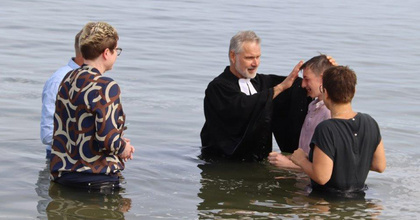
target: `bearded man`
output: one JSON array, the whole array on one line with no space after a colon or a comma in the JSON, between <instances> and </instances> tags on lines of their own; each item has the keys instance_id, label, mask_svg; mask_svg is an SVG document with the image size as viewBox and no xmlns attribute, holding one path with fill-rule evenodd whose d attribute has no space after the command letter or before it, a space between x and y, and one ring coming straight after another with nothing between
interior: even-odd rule
<instances>
[{"instance_id":1,"label":"bearded man","mask_svg":"<svg viewBox=\"0 0 420 220\"><path fill-rule=\"evenodd\" d=\"M273 133L282 152L292 152L297 149L300 131L307 111L308 101L306 92L301 86L301 78L297 77L303 62L299 62L287 77L281 76L258 74L257 70L260 64L261 50L260 38L252 31L240 31L230 40L229 55L230 65L218 76L210 82L205 92L204 105L204 112L206 120L201 132L201 155L202 159L220 157L232 159L258 161L266 158L272 150L272 136Z\"/></svg>"}]
</instances>

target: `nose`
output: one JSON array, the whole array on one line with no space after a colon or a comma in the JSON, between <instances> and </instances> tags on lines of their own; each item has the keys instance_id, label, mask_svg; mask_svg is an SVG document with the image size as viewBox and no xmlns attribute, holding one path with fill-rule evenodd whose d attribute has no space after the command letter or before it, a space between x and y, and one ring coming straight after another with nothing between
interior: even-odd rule
<instances>
[{"instance_id":1,"label":"nose","mask_svg":"<svg viewBox=\"0 0 420 220\"><path fill-rule=\"evenodd\" d=\"M260 60L259 58L254 58L252 63L252 67L253 65L254 67L259 66Z\"/></svg>"}]
</instances>

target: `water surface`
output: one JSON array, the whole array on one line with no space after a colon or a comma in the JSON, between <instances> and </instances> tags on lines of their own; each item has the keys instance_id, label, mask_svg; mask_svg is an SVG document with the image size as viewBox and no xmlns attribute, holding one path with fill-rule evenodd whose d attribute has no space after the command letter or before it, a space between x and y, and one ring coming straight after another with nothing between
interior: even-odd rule
<instances>
[{"instance_id":1,"label":"water surface","mask_svg":"<svg viewBox=\"0 0 420 220\"><path fill-rule=\"evenodd\" d=\"M64 218L131 219L188 219L243 218L261 219L274 218L343 218L418 219L419 177L420 151L417 145L420 133L420 118L419 109L420 79L417 66L420 60L419 2L412 0L401 3L389 0L338 2L330 0L317 2L275 1L135 1L39 1L18 0L0 2L0 89L0 142L3 158L0 168L1 190L0 219L60 219ZM227 56L229 40L238 30L253 29L262 39L262 58L259 72L286 75L300 59L307 60L320 52L330 54L341 64L351 66L358 75L357 93L353 104L356 110L371 114L380 124L389 166L383 174L370 173L366 182L370 187L363 200L330 200L309 195L306 189L309 180L301 173L277 170L265 163L206 163L197 158L200 144L199 133L204 122L203 107L204 91L209 81L222 72L228 61ZM41 107L41 95L43 84L56 69L65 64L73 54L73 38L86 22L105 21L116 27L120 36L119 46L124 50L111 71L105 73L121 84L122 100L129 127L126 133L136 148L135 159L126 164L124 189L113 193L79 192L50 183L42 144L39 139L39 126Z\"/></svg>"}]
</instances>

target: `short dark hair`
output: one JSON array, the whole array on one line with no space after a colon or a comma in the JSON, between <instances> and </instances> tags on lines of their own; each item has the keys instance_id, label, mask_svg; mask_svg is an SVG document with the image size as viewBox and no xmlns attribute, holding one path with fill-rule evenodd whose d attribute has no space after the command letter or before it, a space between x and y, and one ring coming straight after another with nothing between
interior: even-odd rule
<instances>
[{"instance_id":1,"label":"short dark hair","mask_svg":"<svg viewBox=\"0 0 420 220\"><path fill-rule=\"evenodd\" d=\"M330 98L334 103L340 103L342 104L351 102L353 98L355 93L355 89L357 82L357 76L353 70L346 66L334 66L329 68L324 72L323 77L323 86L327 91Z\"/></svg>"},{"instance_id":2,"label":"short dark hair","mask_svg":"<svg viewBox=\"0 0 420 220\"><path fill-rule=\"evenodd\" d=\"M301 66L300 70L305 70L303 69L308 68L311 70L318 76L322 74L325 70L333 66L333 65L328 59L326 55L322 54L318 55L320 56L316 56L307 61Z\"/></svg>"}]
</instances>

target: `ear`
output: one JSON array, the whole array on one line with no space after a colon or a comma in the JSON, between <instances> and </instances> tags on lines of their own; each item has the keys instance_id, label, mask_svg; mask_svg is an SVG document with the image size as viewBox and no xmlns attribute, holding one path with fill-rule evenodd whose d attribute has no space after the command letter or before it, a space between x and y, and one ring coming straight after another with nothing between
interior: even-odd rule
<instances>
[{"instance_id":1,"label":"ear","mask_svg":"<svg viewBox=\"0 0 420 220\"><path fill-rule=\"evenodd\" d=\"M106 48L102 54L103 57L106 61L111 54L111 51L108 49L110 48Z\"/></svg>"},{"instance_id":2,"label":"ear","mask_svg":"<svg viewBox=\"0 0 420 220\"><path fill-rule=\"evenodd\" d=\"M232 49L229 53L229 57L230 61L231 64L235 64L236 58L236 54Z\"/></svg>"},{"instance_id":3,"label":"ear","mask_svg":"<svg viewBox=\"0 0 420 220\"><path fill-rule=\"evenodd\" d=\"M316 76L318 77L316 77L318 81L318 83L319 81L322 86L323 81L323 74L322 73L318 75Z\"/></svg>"},{"instance_id":4,"label":"ear","mask_svg":"<svg viewBox=\"0 0 420 220\"><path fill-rule=\"evenodd\" d=\"M102 57L102 58L106 60L107 56L108 56L109 50L108 48L105 48L104 53L103 51L101 55Z\"/></svg>"},{"instance_id":5,"label":"ear","mask_svg":"<svg viewBox=\"0 0 420 220\"><path fill-rule=\"evenodd\" d=\"M323 99L325 103L325 100L329 98L329 95L327 89L324 88L323 95Z\"/></svg>"}]
</instances>

